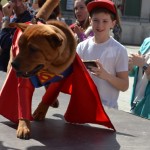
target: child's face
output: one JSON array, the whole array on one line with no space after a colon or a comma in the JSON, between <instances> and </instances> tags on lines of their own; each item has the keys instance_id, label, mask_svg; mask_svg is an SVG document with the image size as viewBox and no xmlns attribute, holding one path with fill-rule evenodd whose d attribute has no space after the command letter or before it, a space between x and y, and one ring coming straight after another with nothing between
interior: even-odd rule
<instances>
[{"instance_id":1,"label":"child's face","mask_svg":"<svg viewBox=\"0 0 150 150\"><path fill-rule=\"evenodd\" d=\"M94 13L91 18L91 23L93 30L94 34L97 36L105 37L109 36L110 30L112 28L113 28L116 22L114 19L114 22L111 18L110 14L102 12L98 13Z\"/></svg>"},{"instance_id":2,"label":"child's face","mask_svg":"<svg viewBox=\"0 0 150 150\"><path fill-rule=\"evenodd\" d=\"M84 2L84 0L76 0L74 3L74 9L75 15L77 19L79 22L84 21L86 20L89 15L87 8Z\"/></svg>"}]
</instances>

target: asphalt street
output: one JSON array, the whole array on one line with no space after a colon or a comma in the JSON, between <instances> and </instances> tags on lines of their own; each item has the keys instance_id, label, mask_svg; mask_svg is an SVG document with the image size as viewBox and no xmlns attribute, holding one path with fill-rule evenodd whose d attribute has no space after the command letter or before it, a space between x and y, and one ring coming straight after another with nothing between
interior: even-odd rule
<instances>
[{"instance_id":1,"label":"asphalt street","mask_svg":"<svg viewBox=\"0 0 150 150\"><path fill-rule=\"evenodd\" d=\"M134 79L130 78L130 85L129 89L125 92L121 92L119 98L119 110L107 109L106 107L105 110L110 118L116 129L116 132L98 125L89 124L81 125L77 125L66 123L63 117L68 105L70 96L62 93L61 92L58 98L60 102L60 107L56 109L50 108L47 113L45 121L39 122L32 122L31 125L32 135L30 140L21 140L16 137L16 130L17 126L2 116L0 116L0 150L84 150L144 150L150 150L150 143L146 142L150 136L150 121L133 115L129 113L130 108L129 103L131 91L133 80ZM39 88L35 90L33 97L33 112L40 101L42 96L44 92L44 88ZM0 71L0 89L5 81L6 74ZM133 53L138 51L139 47L131 46L126 46L128 51Z\"/></svg>"}]
</instances>

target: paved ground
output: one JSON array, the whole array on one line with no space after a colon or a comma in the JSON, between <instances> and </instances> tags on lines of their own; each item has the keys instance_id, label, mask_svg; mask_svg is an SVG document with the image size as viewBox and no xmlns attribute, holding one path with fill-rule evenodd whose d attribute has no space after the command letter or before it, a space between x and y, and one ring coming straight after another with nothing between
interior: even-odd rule
<instances>
[{"instance_id":1,"label":"paved ground","mask_svg":"<svg viewBox=\"0 0 150 150\"><path fill-rule=\"evenodd\" d=\"M29 140L21 140L16 138L16 128L17 126L6 119L0 115L0 150L84 150L130 150L150 150L150 143L146 142L150 136L150 121L139 117L133 116L132 114L128 113L130 109L129 103L131 88L133 80L130 77L130 86L127 92L121 92L119 99L119 111L111 109L105 109L107 113L115 127L117 131L113 133L111 130L95 125L88 124L83 126L76 125L65 123L63 116L66 110L69 100L69 96L64 94L59 94L60 105L59 109L49 109L48 114L47 112L46 120L42 122L32 122L31 126L32 128L32 138ZM33 98L33 110L36 108L44 92L44 89L40 88L35 91ZM127 46L128 52L135 52L140 48L138 47ZM4 73L0 72L0 88L4 81L5 77Z\"/></svg>"}]
</instances>

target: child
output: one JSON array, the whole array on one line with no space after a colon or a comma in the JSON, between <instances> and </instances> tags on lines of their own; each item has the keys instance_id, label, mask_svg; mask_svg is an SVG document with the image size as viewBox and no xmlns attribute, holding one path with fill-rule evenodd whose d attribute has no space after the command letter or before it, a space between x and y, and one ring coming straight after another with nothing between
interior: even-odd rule
<instances>
[{"instance_id":1,"label":"child","mask_svg":"<svg viewBox=\"0 0 150 150\"><path fill-rule=\"evenodd\" d=\"M71 25L70 26L70 27L73 31L75 35L75 39L76 38L78 43L85 40L86 39L94 35L93 34L93 33L90 27L90 21L89 14L87 8L87 4L92 1L94 0L75 0L74 3L74 13L76 20L76 22Z\"/></svg>"},{"instance_id":2,"label":"child","mask_svg":"<svg viewBox=\"0 0 150 150\"><path fill-rule=\"evenodd\" d=\"M92 37L78 44L77 48L77 52L83 61L84 60L95 60L96 62L97 67L90 67L91 76L95 83L98 89L103 104L109 107L114 108L118 108L117 100L119 95L119 91L126 91L128 88L129 83L128 78L128 56L125 47L118 42L112 37L109 35L110 29L112 29L117 21L118 15L116 10L115 5L112 1L108 0L96 0L92 2L90 2L87 6L87 8L90 14L91 19L91 23L94 34L94 37Z\"/></svg>"}]
</instances>

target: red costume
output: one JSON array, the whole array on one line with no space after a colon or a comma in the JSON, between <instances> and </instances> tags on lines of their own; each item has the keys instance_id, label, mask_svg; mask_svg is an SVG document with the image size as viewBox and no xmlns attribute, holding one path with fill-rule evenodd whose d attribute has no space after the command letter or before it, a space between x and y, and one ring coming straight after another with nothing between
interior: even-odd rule
<instances>
[{"instance_id":1,"label":"red costume","mask_svg":"<svg viewBox=\"0 0 150 150\"><path fill-rule=\"evenodd\" d=\"M48 104L48 105L52 104L59 94L59 92L63 92L71 95L70 102L64 117L65 117L66 121L73 123L91 123L103 125L109 128L115 129L106 113L105 112L100 99L97 89L95 85L78 55L77 54L73 63L73 70L71 74L67 77L58 82L52 82L44 95L42 99L43 103ZM35 88L29 79L21 78L17 78L15 71L11 68L8 74L4 84L0 92L0 114L13 122L17 123L19 119L23 118L25 119L32 120L31 107L32 98L33 94ZM17 30L14 36L13 45L13 55L15 56L18 54L19 50L17 43L20 36L22 34L20 30Z\"/></svg>"}]
</instances>

